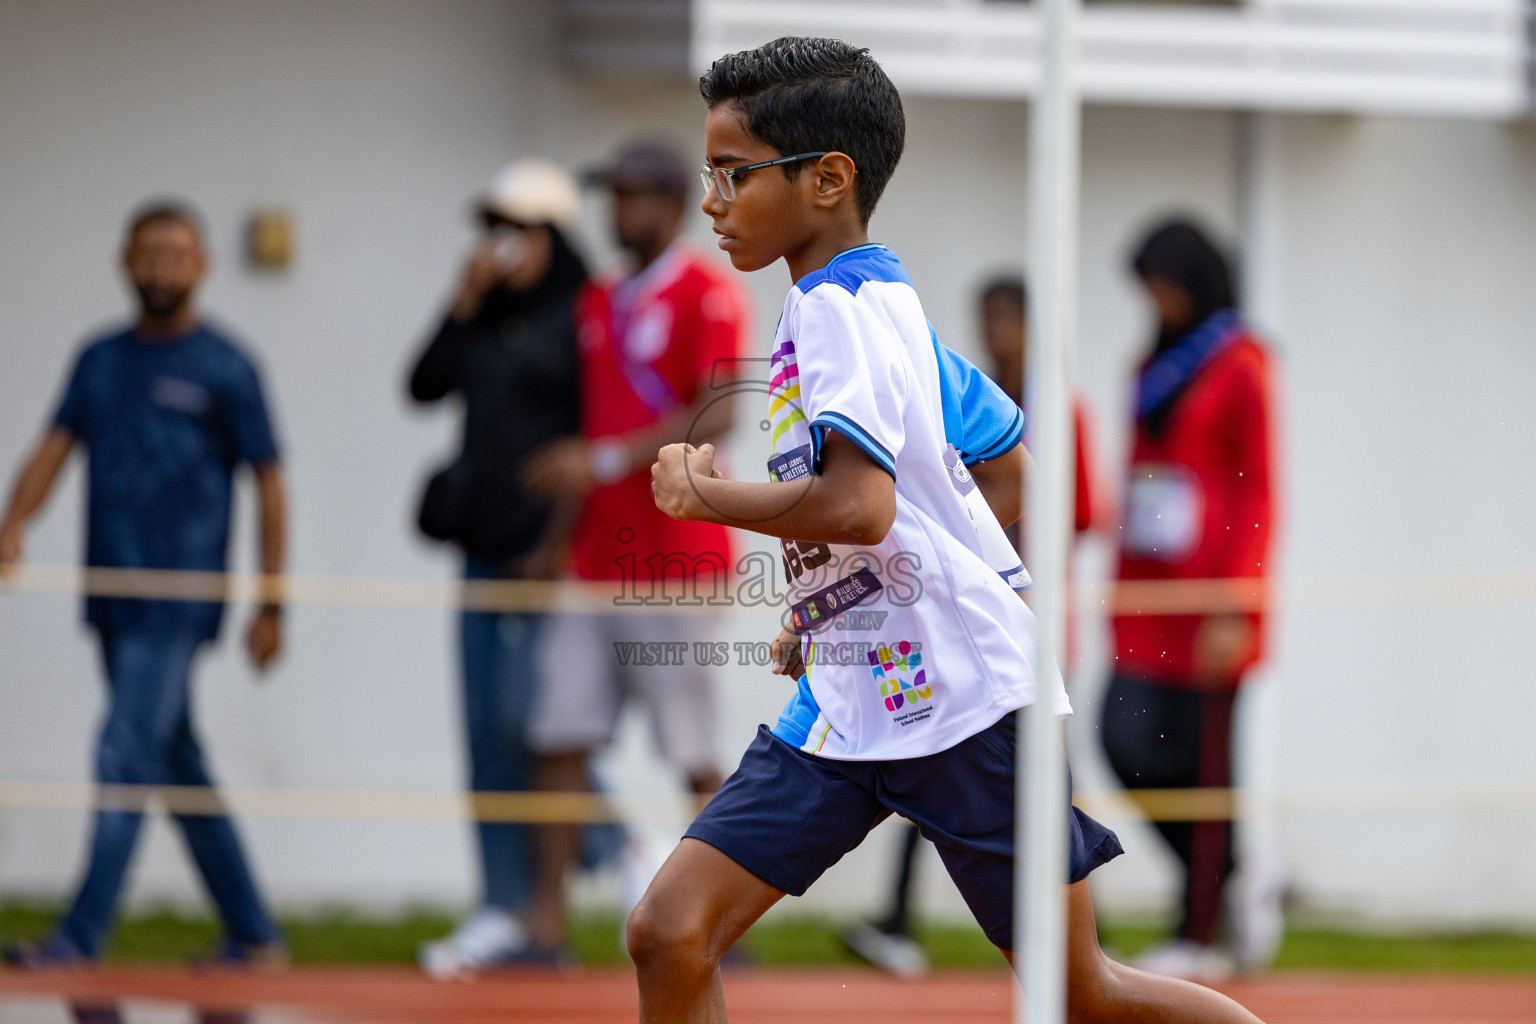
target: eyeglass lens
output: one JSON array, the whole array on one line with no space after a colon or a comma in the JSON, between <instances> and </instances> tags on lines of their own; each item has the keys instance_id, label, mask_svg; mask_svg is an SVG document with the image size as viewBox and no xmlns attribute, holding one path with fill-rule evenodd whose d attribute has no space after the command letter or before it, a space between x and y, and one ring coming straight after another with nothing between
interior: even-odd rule
<instances>
[{"instance_id":1,"label":"eyeglass lens","mask_svg":"<svg viewBox=\"0 0 1536 1024\"><path fill-rule=\"evenodd\" d=\"M718 192L722 199L728 202L734 200L736 195L733 178L727 168L716 168L705 165L700 168L700 178L707 195L712 187Z\"/></svg>"}]
</instances>

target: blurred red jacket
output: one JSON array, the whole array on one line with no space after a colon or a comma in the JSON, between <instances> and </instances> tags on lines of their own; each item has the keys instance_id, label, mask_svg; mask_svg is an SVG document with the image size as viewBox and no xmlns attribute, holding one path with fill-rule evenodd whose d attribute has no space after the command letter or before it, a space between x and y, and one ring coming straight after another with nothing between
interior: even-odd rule
<instances>
[{"instance_id":1,"label":"blurred red jacket","mask_svg":"<svg viewBox=\"0 0 1536 1024\"><path fill-rule=\"evenodd\" d=\"M1123 503L1117 578L1123 581L1267 577L1275 508L1272 360L1265 345L1247 330L1200 369L1173 403L1160 433L1154 436L1143 421L1137 423ZM1115 616L1115 671L1177 686L1195 686L1194 640L1204 615L1144 613ZM1255 644L1223 683L1231 689L1264 654L1265 615L1257 611L1246 614L1254 626Z\"/></svg>"},{"instance_id":2,"label":"blurred red jacket","mask_svg":"<svg viewBox=\"0 0 1536 1024\"><path fill-rule=\"evenodd\" d=\"M1079 535L1096 527L1101 517L1100 496L1095 485L1096 468L1093 464L1094 447L1091 422L1086 404L1080 396L1075 396L1073 403L1074 433L1075 443L1074 532Z\"/></svg>"}]
</instances>

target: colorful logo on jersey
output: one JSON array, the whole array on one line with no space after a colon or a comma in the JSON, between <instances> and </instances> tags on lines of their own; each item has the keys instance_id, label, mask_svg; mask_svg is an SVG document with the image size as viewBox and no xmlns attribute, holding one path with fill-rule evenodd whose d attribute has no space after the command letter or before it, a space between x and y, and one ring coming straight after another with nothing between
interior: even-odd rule
<instances>
[{"instance_id":1,"label":"colorful logo on jersey","mask_svg":"<svg viewBox=\"0 0 1536 1024\"><path fill-rule=\"evenodd\" d=\"M881 644L868 653L873 677L880 686L881 695L888 710L893 712L918 701L932 699L933 692L926 680L926 670L922 668L922 654L908 641L903 640L891 645Z\"/></svg>"}]
</instances>

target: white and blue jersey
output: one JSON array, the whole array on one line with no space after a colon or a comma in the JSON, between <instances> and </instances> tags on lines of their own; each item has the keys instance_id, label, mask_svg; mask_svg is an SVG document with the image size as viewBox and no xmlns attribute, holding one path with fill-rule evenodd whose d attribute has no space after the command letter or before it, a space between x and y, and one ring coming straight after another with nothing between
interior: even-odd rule
<instances>
[{"instance_id":1,"label":"white and blue jersey","mask_svg":"<svg viewBox=\"0 0 1536 1024\"><path fill-rule=\"evenodd\" d=\"M788 482L819 471L820 449L829 429L850 439L895 479L896 518L885 540L868 548L812 542L783 541L794 628L802 637L807 673L774 733L804 751L835 759L880 760L919 757L949 748L1036 699L1032 615L1011 588L1021 576L984 549L985 538L1002 533L962 466L1001 455L1021 441L1023 413L969 363L937 342L909 279L896 257L881 245L865 245L844 252L790 290L774 343L769 419L773 446L771 477ZM1071 713L1059 676L1050 674L1057 710Z\"/></svg>"}]
</instances>

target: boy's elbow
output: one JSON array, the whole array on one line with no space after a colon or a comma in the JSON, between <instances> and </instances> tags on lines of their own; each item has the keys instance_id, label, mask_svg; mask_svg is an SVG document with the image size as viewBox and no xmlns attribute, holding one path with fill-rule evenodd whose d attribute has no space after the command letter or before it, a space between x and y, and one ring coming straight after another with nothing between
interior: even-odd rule
<instances>
[{"instance_id":1,"label":"boy's elbow","mask_svg":"<svg viewBox=\"0 0 1536 1024\"><path fill-rule=\"evenodd\" d=\"M895 517L895 506L894 501L877 505L861 504L851 508L845 518L844 531L845 543L859 547L875 546L884 541L893 526Z\"/></svg>"},{"instance_id":2,"label":"boy's elbow","mask_svg":"<svg viewBox=\"0 0 1536 1024\"><path fill-rule=\"evenodd\" d=\"M872 547L882 543L889 533L891 525L890 520L882 523L873 523L864 525L852 532L850 542L851 546L862 547Z\"/></svg>"}]
</instances>

